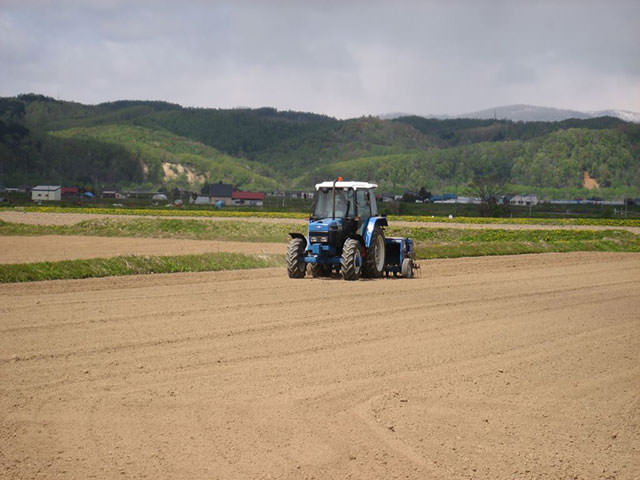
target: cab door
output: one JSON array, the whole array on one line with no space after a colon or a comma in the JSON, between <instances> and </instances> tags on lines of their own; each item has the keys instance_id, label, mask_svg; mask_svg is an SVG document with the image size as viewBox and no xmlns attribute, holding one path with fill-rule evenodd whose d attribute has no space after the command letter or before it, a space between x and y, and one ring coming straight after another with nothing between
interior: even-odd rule
<instances>
[{"instance_id":1,"label":"cab door","mask_svg":"<svg viewBox=\"0 0 640 480\"><path fill-rule=\"evenodd\" d=\"M360 235L365 234L363 230L366 226L370 217L372 216L371 199L371 192L366 189L356 189L356 197L357 215L360 219L358 226L358 231Z\"/></svg>"}]
</instances>

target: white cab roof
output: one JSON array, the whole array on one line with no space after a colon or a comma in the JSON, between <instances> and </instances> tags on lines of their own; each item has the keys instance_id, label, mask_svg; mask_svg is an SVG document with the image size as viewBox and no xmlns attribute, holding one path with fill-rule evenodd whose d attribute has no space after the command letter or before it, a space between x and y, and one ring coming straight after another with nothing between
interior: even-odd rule
<instances>
[{"instance_id":1,"label":"white cab roof","mask_svg":"<svg viewBox=\"0 0 640 480\"><path fill-rule=\"evenodd\" d=\"M339 181L335 183L335 188L342 188L365 189L376 188L377 184L370 183L366 182L348 181ZM333 188L335 182L331 181L326 181L315 185L316 190L323 188Z\"/></svg>"}]
</instances>

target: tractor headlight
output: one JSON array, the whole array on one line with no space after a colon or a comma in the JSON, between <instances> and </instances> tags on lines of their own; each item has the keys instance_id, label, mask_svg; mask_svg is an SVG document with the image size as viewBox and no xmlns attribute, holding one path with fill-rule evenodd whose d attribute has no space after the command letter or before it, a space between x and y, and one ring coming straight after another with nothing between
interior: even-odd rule
<instances>
[{"instance_id":1,"label":"tractor headlight","mask_svg":"<svg viewBox=\"0 0 640 480\"><path fill-rule=\"evenodd\" d=\"M310 243L328 243L328 238L326 234L310 234L309 239Z\"/></svg>"}]
</instances>

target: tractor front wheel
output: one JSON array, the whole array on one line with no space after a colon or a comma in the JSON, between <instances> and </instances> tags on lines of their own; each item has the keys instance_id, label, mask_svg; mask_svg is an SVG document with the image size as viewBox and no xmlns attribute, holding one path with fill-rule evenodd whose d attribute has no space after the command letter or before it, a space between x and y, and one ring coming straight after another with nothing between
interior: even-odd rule
<instances>
[{"instance_id":1,"label":"tractor front wheel","mask_svg":"<svg viewBox=\"0 0 640 480\"><path fill-rule=\"evenodd\" d=\"M366 256L363 268L363 272L366 277L374 278L378 278L383 276L385 261L385 239L383 229L380 227L375 227L372 234L369 248L367 250Z\"/></svg>"},{"instance_id":2,"label":"tractor front wheel","mask_svg":"<svg viewBox=\"0 0 640 480\"><path fill-rule=\"evenodd\" d=\"M287 258L287 269L289 278L304 278L306 271L306 263L304 260L304 255L306 247L306 241L302 238L296 237L290 239L288 246L286 260Z\"/></svg>"},{"instance_id":3,"label":"tractor front wheel","mask_svg":"<svg viewBox=\"0 0 640 480\"><path fill-rule=\"evenodd\" d=\"M361 275L362 266L361 245L358 240L349 238L345 242L343 248L342 261L342 265L341 269L344 280L358 280Z\"/></svg>"}]
</instances>

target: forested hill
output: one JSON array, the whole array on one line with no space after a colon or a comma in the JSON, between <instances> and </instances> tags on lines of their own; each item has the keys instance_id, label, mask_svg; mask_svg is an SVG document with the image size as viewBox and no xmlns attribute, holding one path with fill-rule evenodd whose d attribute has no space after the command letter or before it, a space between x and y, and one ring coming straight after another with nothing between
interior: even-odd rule
<instances>
[{"instance_id":1,"label":"forested hill","mask_svg":"<svg viewBox=\"0 0 640 480\"><path fill-rule=\"evenodd\" d=\"M640 183L640 126L609 117L557 122L519 122L471 119L437 120L411 116L386 121L375 117L341 120L311 113L280 111L271 108L249 109L195 109L164 102L121 101L88 106L32 94L0 99L0 182L7 186L45 182L61 184L175 186L197 189L202 182L223 180L243 189L273 189L310 188L314 182L339 176L378 182L384 190L395 191L425 189L439 191L464 186L477 177L490 177L534 191L550 187L568 191L581 188L585 171L607 192L637 195Z\"/></svg>"}]
</instances>

